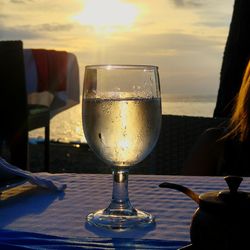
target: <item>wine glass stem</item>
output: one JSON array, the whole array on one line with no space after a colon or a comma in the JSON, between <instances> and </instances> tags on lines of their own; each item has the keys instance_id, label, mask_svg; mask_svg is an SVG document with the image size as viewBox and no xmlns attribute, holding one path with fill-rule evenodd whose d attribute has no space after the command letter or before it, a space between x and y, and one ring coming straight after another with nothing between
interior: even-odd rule
<instances>
[{"instance_id":1,"label":"wine glass stem","mask_svg":"<svg viewBox=\"0 0 250 250\"><path fill-rule=\"evenodd\" d=\"M123 168L121 169L114 167L112 171L113 177L113 189L112 198L111 202L109 206L105 211L106 213L116 215L136 215L137 213L136 211L132 206L129 199L128 190L128 182L129 168Z\"/></svg>"}]
</instances>

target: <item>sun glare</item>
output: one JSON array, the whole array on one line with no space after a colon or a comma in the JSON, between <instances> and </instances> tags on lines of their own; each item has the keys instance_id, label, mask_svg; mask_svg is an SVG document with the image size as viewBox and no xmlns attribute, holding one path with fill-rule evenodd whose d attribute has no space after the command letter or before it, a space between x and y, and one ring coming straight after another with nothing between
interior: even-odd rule
<instances>
[{"instance_id":1,"label":"sun glare","mask_svg":"<svg viewBox=\"0 0 250 250\"><path fill-rule=\"evenodd\" d=\"M123 2L122 0L107 0L103 1L97 0L86 0L83 11L79 14L73 18L84 25L88 25L93 27L97 30L106 30L113 31L122 28L131 26L135 20L135 19L138 14L138 10L136 6L132 4Z\"/></svg>"}]
</instances>

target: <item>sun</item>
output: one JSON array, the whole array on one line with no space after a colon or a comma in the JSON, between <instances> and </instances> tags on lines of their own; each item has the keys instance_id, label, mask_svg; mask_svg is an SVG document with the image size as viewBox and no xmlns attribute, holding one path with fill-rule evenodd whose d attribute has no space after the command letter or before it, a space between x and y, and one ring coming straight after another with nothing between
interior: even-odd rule
<instances>
[{"instance_id":1,"label":"sun","mask_svg":"<svg viewBox=\"0 0 250 250\"><path fill-rule=\"evenodd\" d=\"M93 27L97 30L106 30L113 31L122 28L130 27L134 22L138 14L138 10L136 6L130 3L127 3L122 0L86 0L83 11L79 14L73 18L83 25L88 25Z\"/></svg>"}]
</instances>

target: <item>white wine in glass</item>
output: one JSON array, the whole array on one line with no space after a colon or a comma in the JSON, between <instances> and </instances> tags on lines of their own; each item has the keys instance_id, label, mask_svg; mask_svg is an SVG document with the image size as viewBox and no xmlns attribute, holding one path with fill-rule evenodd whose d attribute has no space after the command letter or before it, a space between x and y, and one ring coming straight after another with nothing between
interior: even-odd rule
<instances>
[{"instance_id":1,"label":"white wine in glass","mask_svg":"<svg viewBox=\"0 0 250 250\"><path fill-rule=\"evenodd\" d=\"M129 168L143 160L153 149L157 141L160 132L161 122L161 109L160 86L157 66L131 65L95 65L86 67L85 72L83 94L83 99L82 116L84 132L87 141L92 150L105 162L112 167L113 173L113 191L111 203L106 209L102 209L92 213L87 216L87 221L92 224L101 227L112 229L123 230L149 225L154 222L154 217L150 214L133 208L129 200L128 191L128 178Z\"/></svg>"}]
</instances>

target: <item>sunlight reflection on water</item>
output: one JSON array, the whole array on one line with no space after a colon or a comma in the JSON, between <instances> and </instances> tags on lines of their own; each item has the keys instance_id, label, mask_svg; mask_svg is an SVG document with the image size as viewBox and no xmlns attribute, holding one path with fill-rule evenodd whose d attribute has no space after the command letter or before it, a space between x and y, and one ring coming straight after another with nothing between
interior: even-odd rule
<instances>
[{"instance_id":1,"label":"sunlight reflection on water","mask_svg":"<svg viewBox=\"0 0 250 250\"><path fill-rule=\"evenodd\" d=\"M75 143L83 142L87 142L83 134L82 126L81 109L81 104L78 105L67 110L57 115L51 120L50 135L51 140L62 142L77 142ZM177 102L172 101L168 102L162 102L162 114L180 115L197 116L208 117L212 117L215 105L215 101L204 101L206 102L192 101L187 102L185 101L181 101ZM29 137L32 138L30 142L35 142L44 139L44 128L40 129L34 130L29 133Z\"/></svg>"}]
</instances>

